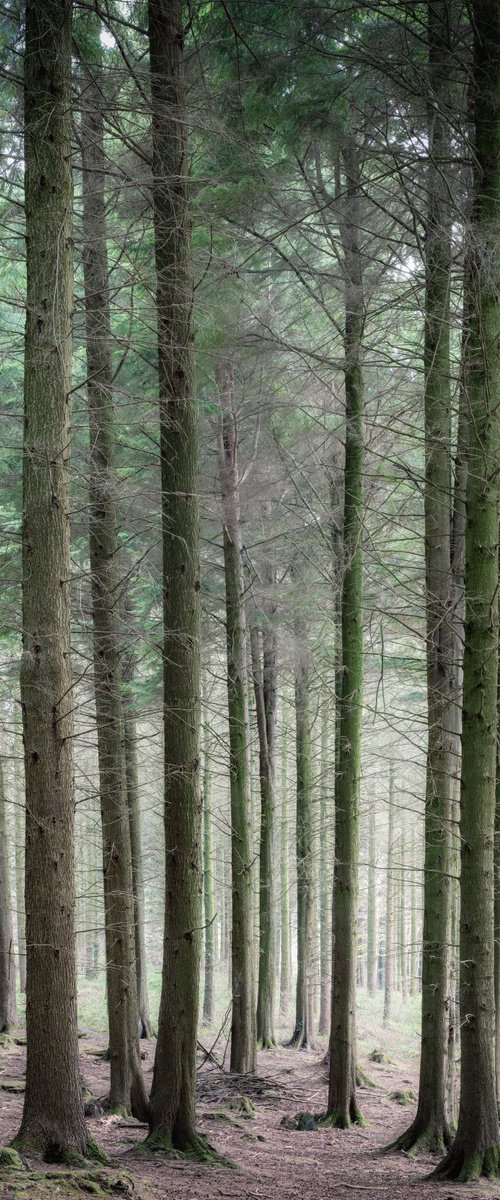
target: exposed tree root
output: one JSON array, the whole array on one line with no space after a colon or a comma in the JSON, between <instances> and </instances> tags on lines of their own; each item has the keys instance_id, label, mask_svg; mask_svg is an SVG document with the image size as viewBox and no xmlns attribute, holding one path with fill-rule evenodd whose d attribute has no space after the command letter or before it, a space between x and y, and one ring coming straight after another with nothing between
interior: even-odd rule
<instances>
[{"instance_id":1,"label":"exposed tree root","mask_svg":"<svg viewBox=\"0 0 500 1200\"><path fill-rule=\"evenodd\" d=\"M110 1161L104 1151L99 1146L94 1139L88 1136L87 1138L86 1151L86 1158L90 1161L98 1163L105 1166L109 1166Z\"/></svg>"},{"instance_id":2,"label":"exposed tree root","mask_svg":"<svg viewBox=\"0 0 500 1200\"><path fill-rule=\"evenodd\" d=\"M295 1049L299 1050L304 1049L309 1049L313 1050L316 1048L313 1039L309 1038L302 1027L296 1027L289 1041L283 1043L285 1048Z\"/></svg>"},{"instance_id":3,"label":"exposed tree root","mask_svg":"<svg viewBox=\"0 0 500 1200\"><path fill-rule=\"evenodd\" d=\"M16 1138L7 1149L22 1157L24 1155L35 1156L47 1163L63 1163L69 1166L78 1167L85 1167L90 1163L97 1163L103 1166L110 1166L109 1159L93 1139L87 1136L84 1152L78 1146L62 1146L56 1142L44 1144L41 1138Z\"/></svg>"},{"instance_id":4,"label":"exposed tree root","mask_svg":"<svg viewBox=\"0 0 500 1200\"><path fill-rule=\"evenodd\" d=\"M377 1085L368 1075L361 1066L357 1065L356 1068L356 1087L364 1087L377 1088L381 1085Z\"/></svg>"},{"instance_id":5,"label":"exposed tree root","mask_svg":"<svg viewBox=\"0 0 500 1200\"><path fill-rule=\"evenodd\" d=\"M95 1197L104 1198L110 1195L131 1197L134 1190L133 1181L127 1172L109 1172L102 1169L88 1169L88 1161L83 1170L58 1171L32 1169L31 1161L25 1158L13 1147L6 1147L0 1150L0 1165L9 1183L9 1194L31 1197L35 1200L49 1199L64 1184L65 1196L80 1196L84 1193ZM95 1149L91 1143L90 1150L94 1155Z\"/></svg>"},{"instance_id":6,"label":"exposed tree root","mask_svg":"<svg viewBox=\"0 0 500 1200\"><path fill-rule=\"evenodd\" d=\"M391 1143L382 1149L383 1154L400 1152L413 1156L420 1154L439 1153L444 1155L451 1143L451 1135L448 1127L433 1128L424 1124L420 1119L416 1118L408 1128Z\"/></svg>"},{"instance_id":7,"label":"exposed tree root","mask_svg":"<svg viewBox=\"0 0 500 1200\"><path fill-rule=\"evenodd\" d=\"M181 1145L176 1143L171 1134L162 1133L158 1131L151 1131L148 1136L139 1148L144 1152L162 1153L176 1159L199 1162L211 1165L234 1167L233 1163L214 1149L203 1135L196 1135L184 1140Z\"/></svg>"},{"instance_id":8,"label":"exposed tree root","mask_svg":"<svg viewBox=\"0 0 500 1200\"><path fill-rule=\"evenodd\" d=\"M455 1141L453 1145L446 1156L431 1173L429 1178L441 1180L455 1180L461 1183L465 1183L479 1180L483 1176L489 1179L497 1178L500 1174L500 1144L493 1146L482 1152L468 1153Z\"/></svg>"},{"instance_id":9,"label":"exposed tree root","mask_svg":"<svg viewBox=\"0 0 500 1200\"><path fill-rule=\"evenodd\" d=\"M349 1111L334 1110L322 1117L319 1123L324 1128L337 1128L347 1130L354 1125L365 1127L368 1123L356 1104L351 1103Z\"/></svg>"}]
</instances>

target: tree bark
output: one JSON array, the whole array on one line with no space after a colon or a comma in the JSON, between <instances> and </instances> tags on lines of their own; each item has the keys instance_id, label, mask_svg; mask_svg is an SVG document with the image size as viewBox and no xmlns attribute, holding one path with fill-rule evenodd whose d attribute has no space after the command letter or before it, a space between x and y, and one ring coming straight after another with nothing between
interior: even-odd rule
<instances>
[{"instance_id":1,"label":"tree bark","mask_svg":"<svg viewBox=\"0 0 500 1200\"><path fill-rule=\"evenodd\" d=\"M387 1026L391 1016L394 984L394 967L395 963L394 950L394 897L395 893L394 882L394 765L391 759L389 765L388 830L386 884L385 936L383 1026Z\"/></svg>"},{"instance_id":2,"label":"tree bark","mask_svg":"<svg viewBox=\"0 0 500 1200\"><path fill-rule=\"evenodd\" d=\"M25 917L24 870L25 814L23 802L19 799L16 805L15 836L16 841L15 848L15 881L16 903L16 916L18 955L19 981L20 993L26 993L26 950Z\"/></svg>"},{"instance_id":3,"label":"tree bark","mask_svg":"<svg viewBox=\"0 0 500 1200\"><path fill-rule=\"evenodd\" d=\"M451 216L445 162L450 153L450 134L448 122L450 75L453 65L450 37L450 0L442 0L428 5L429 107L429 136L428 203L425 260L424 408L425 412L425 501L426 627L428 737L425 817L424 904L422 982L421 1049L418 1108L415 1120L394 1144L395 1149L442 1151L451 1141L447 1119L447 1055L450 994L450 953L451 915L450 894L452 795L455 764L453 730L456 680L451 567L451 461L450 326Z\"/></svg>"},{"instance_id":4,"label":"tree bark","mask_svg":"<svg viewBox=\"0 0 500 1200\"><path fill-rule=\"evenodd\" d=\"M14 947L8 844L6 802L4 783L3 766L0 759L0 1032L7 1032L17 1022L16 999L16 979Z\"/></svg>"},{"instance_id":5,"label":"tree bark","mask_svg":"<svg viewBox=\"0 0 500 1200\"><path fill-rule=\"evenodd\" d=\"M232 1020L230 1070L236 1073L251 1073L255 1070L256 1052L256 1024L253 950L252 887L252 845L249 755L250 736L247 680L246 631L237 456L237 433L234 409L234 383L232 366L228 362L218 365L217 378L221 407L221 425L219 459L222 502L226 612L227 674L230 754L232 896Z\"/></svg>"},{"instance_id":6,"label":"tree bark","mask_svg":"<svg viewBox=\"0 0 500 1200\"><path fill-rule=\"evenodd\" d=\"M401 991L403 1003L406 1003L408 999L408 974L407 951L406 918L406 840L403 826L401 833L400 842L400 859L401 857L399 876L399 949L400 971Z\"/></svg>"},{"instance_id":7,"label":"tree bark","mask_svg":"<svg viewBox=\"0 0 500 1200\"><path fill-rule=\"evenodd\" d=\"M298 1049L314 1047L314 1027L312 963L314 909L313 830L312 797L310 687L310 652L307 642L307 633L305 619L300 611L296 613L294 633L296 741L296 853L297 875L297 968L295 1018L294 1030L289 1045Z\"/></svg>"},{"instance_id":8,"label":"tree bark","mask_svg":"<svg viewBox=\"0 0 500 1200\"><path fill-rule=\"evenodd\" d=\"M25 343L25 410L23 472L23 646L21 680L27 807L26 834L27 1050L26 1087L18 1142L39 1146L49 1160L86 1150L87 1139L79 1074L76 1003L73 751L73 704L70 638L70 538L68 500L73 283L71 144L71 7L63 0L27 0L24 81L27 308Z\"/></svg>"},{"instance_id":9,"label":"tree bark","mask_svg":"<svg viewBox=\"0 0 500 1200\"><path fill-rule=\"evenodd\" d=\"M89 522L95 695L102 831L106 953L106 972L110 1065L110 1105L113 1112L130 1112L140 1120L148 1119L148 1102L141 1069L138 1034L138 1009L135 966L134 905L125 764L118 589L119 581L115 502L113 380L109 300L105 198L106 159L104 149L99 24L92 23L86 30L90 61L82 64L81 115L85 317L90 454L89 499Z\"/></svg>"},{"instance_id":10,"label":"tree bark","mask_svg":"<svg viewBox=\"0 0 500 1200\"><path fill-rule=\"evenodd\" d=\"M417 905L417 862L415 832L413 827L411 837L410 858L411 880L411 907L410 960L410 977L409 988L410 996L416 995L418 988L418 962Z\"/></svg>"},{"instance_id":11,"label":"tree bark","mask_svg":"<svg viewBox=\"0 0 500 1200\"><path fill-rule=\"evenodd\" d=\"M145 936L145 908L141 805L137 748L137 729L133 687L136 670L136 658L133 646L129 646L126 652L123 670L123 711L125 767L128 819L131 853L134 918L135 968L140 1038L148 1038L152 1036L147 977L147 962ZM130 614L130 607L126 597L124 606L126 614Z\"/></svg>"},{"instance_id":12,"label":"tree bark","mask_svg":"<svg viewBox=\"0 0 500 1200\"><path fill-rule=\"evenodd\" d=\"M329 1034L331 1017L332 911L332 867L334 859L334 852L332 847L333 835L333 816L330 789L329 752L329 727L330 693L326 688L322 698L321 712L320 815L320 997L318 1028L319 1034Z\"/></svg>"},{"instance_id":13,"label":"tree bark","mask_svg":"<svg viewBox=\"0 0 500 1200\"><path fill-rule=\"evenodd\" d=\"M288 1015L290 1003L291 961L290 910L289 841L289 811L288 788L288 726L284 723L282 733L282 763L281 786L282 797L281 808L280 867L280 886L281 890L280 903L280 1014Z\"/></svg>"},{"instance_id":14,"label":"tree bark","mask_svg":"<svg viewBox=\"0 0 500 1200\"><path fill-rule=\"evenodd\" d=\"M209 747L208 725L205 723L205 730L203 752L203 861L204 883L204 981L203 1004L203 1021L210 1025L213 1020L215 1004L215 918L216 914L214 888L214 865L213 828L211 806L211 769Z\"/></svg>"},{"instance_id":15,"label":"tree bark","mask_svg":"<svg viewBox=\"0 0 500 1200\"><path fill-rule=\"evenodd\" d=\"M195 1130L197 1022L201 951L202 897L200 747L201 625L198 488L198 423L195 387L192 319L193 287L189 209L189 173L183 55L184 30L181 0L148 0L152 109L153 155L153 195L157 296L163 556L163 679L165 794L164 820L166 856L164 949L158 1035L150 1103L150 1146L177 1149L205 1158L211 1152Z\"/></svg>"},{"instance_id":16,"label":"tree bark","mask_svg":"<svg viewBox=\"0 0 500 1200\"><path fill-rule=\"evenodd\" d=\"M369 827L368 889L367 938L367 985L369 995L373 997L377 991L378 941L377 898L376 867L376 826L375 809L373 803L370 810Z\"/></svg>"},{"instance_id":17,"label":"tree bark","mask_svg":"<svg viewBox=\"0 0 500 1200\"><path fill-rule=\"evenodd\" d=\"M259 746L259 769L261 809L259 860L259 961L257 1003L257 1042L264 1050L276 1045L274 1025L276 979L276 891L275 858L276 853L275 786L276 725L277 705L276 634L270 622L270 613L264 616L265 625L262 635L254 622L251 628L252 673L256 708Z\"/></svg>"},{"instance_id":18,"label":"tree bark","mask_svg":"<svg viewBox=\"0 0 500 1200\"><path fill-rule=\"evenodd\" d=\"M500 382L500 299L498 288L500 229L500 9L484 0L475 0L471 8L474 37L474 177L472 224L470 240L472 293L467 371L469 427L465 569L466 620L464 657L461 804L461 856L460 1001L462 1017L461 1044L461 1087L458 1124L454 1142L435 1174L464 1181L500 1172L500 1135L496 1097L494 1047L494 843L498 654L498 465L500 450L500 415L498 405Z\"/></svg>"},{"instance_id":19,"label":"tree bark","mask_svg":"<svg viewBox=\"0 0 500 1200\"><path fill-rule=\"evenodd\" d=\"M362 588L363 486L363 421L364 393L362 355L364 312L362 257L359 242L361 223L359 203L360 179L358 152L353 142L343 151L346 185L346 196L340 223L344 257L345 289L345 331L344 336L346 424L344 511L343 522L344 568L341 593L341 626L342 672L340 702L337 717L339 724L338 765L335 790L335 858L333 912L332 1022L330 1037L330 1060L328 1116L331 1123L345 1129L361 1119L356 1098L355 991L356 986L359 831L359 802L363 665Z\"/></svg>"}]
</instances>

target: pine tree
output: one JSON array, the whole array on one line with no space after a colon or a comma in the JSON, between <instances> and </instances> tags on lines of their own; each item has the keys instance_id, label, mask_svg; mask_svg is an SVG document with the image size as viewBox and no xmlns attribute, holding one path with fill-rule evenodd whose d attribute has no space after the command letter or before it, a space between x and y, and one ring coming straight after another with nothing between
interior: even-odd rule
<instances>
[{"instance_id":1,"label":"pine tree","mask_svg":"<svg viewBox=\"0 0 500 1200\"><path fill-rule=\"evenodd\" d=\"M494 846L498 655L498 466L500 450L500 413L498 403L500 384L500 298L497 285L500 238L500 9L484 0L474 0L471 11L474 34L474 176L470 244L472 267L469 277L472 286L466 387L469 416L465 582L466 609L464 657L461 804L461 925L460 930L461 1082L458 1124L453 1145L435 1172L439 1178L469 1179L498 1175L500 1167L500 1134L496 1096L494 1042Z\"/></svg>"},{"instance_id":2,"label":"pine tree","mask_svg":"<svg viewBox=\"0 0 500 1200\"><path fill-rule=\"evenodd\" d=\"M150 1146L157 1148L174 1148L205 1158L211 1154L195 1127L197 1024L201 949L202 893L200 742L201 706L201 616L198 495L198 416L195 390L192 324L193 284L189 211L188 156L183 55L184 33L180 0L148 0L151 79L153 148L153 192L157 294L163 553L163 682L165 790L164 820L166 860L164 950L157 1045L150 1102Z\"/></svg>"},{"instance_id":3,"label":"pine tree","mask_svg":"<svg viewBox=\"0 0 500 1200\"><path fill-rule=\"evenodd\" d=\"M299 609L295 615L294 628L296 759L296 853L297 875L297 971L295 1005L295 1021L290 1046L298 1049L314 1047L314 1021L312 963L315 906L313 848L311 712L310 707L310 650L307 640L307 627L303 612ZM297 582L301 578L297 572Z\"/></svg>"},{"instance_id":4,"label":"pine tree","mask_svg":"<svg viewBox=\"0 0 500 1200\"><path fill-rule=\"evenodd\" d=\"M39 1147L49 1160L74 1152L85 1153L87 1141L78 1063L74 918L75 893L74 870L73 711L70 633L70 543L68 493L73 286L71 143L71 7L63 0L29 0L26 9L24 96L27 311L25 342L25 415L23 469L23 647L21 681L27 807L26 816L27 1067L23 1113L18 1142Z\"/></svg>"},{"instance_id":5,"label":"pine tree","mask_svg":"<svg viewBox=\"0 0 500 1200\"><path fill-rule=\"evenodd\" d=\"M344 335L346 423L344 504L343 528L344 566L341 595L341 655L342 671L338 723L338 758L336 766L335 807L335 856L333 918L332 1020L330 1038L330 1065L328 1111L328 1121L343 1128L361 1119L356 1098L355 990L356 985L360 761L361 743L361 712L363 677L362 573L363 499L363 423L364 389L362 350L364 318L363 265L360 244L360 176L359 151L352 140L344 148L343 155L346 183L342 217L340 223L344 255L345 289L345 330Z\"/></svg>"},{"instance_id":6,"label":"pine tree","mask_svg":"<svg viewBox=\"0 0 500 1200\"><path fill-rule=\"evenodd\" d=\"M16 978L13 933L10 874L9 865L6 802L3 767L0 759L0 1032L7 1032L17 1020L16 1003Z\"/></svg>"},{"instance_id":7,"label":"pine tree","mask_svg":"<svg viewBox=\"0 0 500 1200\"><path fill-rule=\"evenodd\" d=\"M450 350L451 220L448 183L443 165L450 153L450 135L448 119L453 62L450 41L450 0L443 0L428 6L429 100L429 194L425 251L425 291L424 386L426 475L425 480L425 520L428 738L425 824L424 905L422 988L422 1028L418 1110L414 1122L393 1146L405 1150L443 1150L449 1143L446 1107L446 1096L449 990L451 826L454 761L452 729L456 682L454 667L453 615L450 611L451 579L451 437Z\"/></svg>"},{"instance_id":8,"label":"pine tree","mask_svg":"<svg viewBox=\"0 0 500 1200\"><path fill-rule=\"evenodd\" d=\"M237 431L234 407L234 378L232 364L224 361L217 366L217 378L221 409L219 448L219 467L222 502L224 565L226 604L227 679L230 755L231 835L232 903L232 977L231 1070L237 1073L250 1073L255 1070L256 1050L256 1024L253 949L251 808L249 755L250 737L248 699L246 630L237 454Z\"/></svg>"},{"instance_id":9,"label":"pine tree","mask_svg":"<svg viewBox=\"0 0 500 1200\"><path fill-rule=\"evenodd\" d=\"M254 621L250 632L252 665L259 747L259 773L261 808L261 820L259 862L259 963L257 999L257 1041L262 1048L272 1048L275 1044L274 1022L276 969L275 807L275 770L277 702L276 634L268 613L264 618L264 628L262 632Z\"/></svg>"},{"instance_id":10,"label":"pine tree","mask_svg":"<svg viewBox=\"0 0 500 1200\"><path fill-rule=\"evenodd\" d=\"M102 829L110 1070L110 1104L113 1111L132 1112L140 1121L148 1118L148 1102L141 1069L138 1034L138 1008L135 963L134 907L131 846L127 798L120 634L118 551L115 504L113 376L110 321L105 188L106 168L103 125L99 25L87 23L82 31L89 54L82 70L81 116L85 316L90 450L89 521L95 693Z\"/></svg>"}]
</instances>

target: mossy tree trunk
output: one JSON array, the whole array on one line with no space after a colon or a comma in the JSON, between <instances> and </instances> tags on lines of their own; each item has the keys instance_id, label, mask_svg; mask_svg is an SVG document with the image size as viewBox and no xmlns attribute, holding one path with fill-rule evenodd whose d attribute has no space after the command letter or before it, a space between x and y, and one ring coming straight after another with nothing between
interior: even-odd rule
<instances>
[{"instance_id":1,"label":"mossy tree trunk","mask_svg":"<svg viewBox=\"0 0 500 1200\"><path fill-rule=\"evenodd\" d=\"M458 1126L452 1146L435 1173L441 1178L456 1178L462 1181L500 1173L500 1135L496 1095L494 1044L495 1003L494 996L494 843L498 657L498 464L500 452L500 413L498 405L500 386L500 295L497 287L500 226L500 9L484 0L475 0L471 7L474 36L474 177L470 251L472 261L469 347L466 379L469 419L465 577L466 618L464 655L461 802L461 925L460 930L461 1084Z\"/></svg>"},{"instance_id":2,"label":"mossy tree trunk","mask_svg":"<svg viewBox=\"0 0 500 1200\"><path fill-rule=\"evenodd\" d=\"M341 626L342 672L338 714L339 736L335 792L335 859L333 904L332 1020L330 1038L330 1060L328 1114L330 1122L344 1129L360 1119L356 1093L355 996L356 985L359 830L359 803L363 666L362 590L363 488L363 419L364 397L362 350L364 319L363 266L360 242L360 172L357 146L352 141L344 148L345 196L340 222L344 259L345 297L345 331L344 335L346 412L343 534L343 575L341 589Z\"/></svg>"},{"instance_id":3,"label":"mossy tree trunk","mask_svg":"<svg viewBox=\"0 0 500 1200\"><path fill-rule=\"evenodd\" d=\"M228 362L221 362L216 370L221 409L219 464L222 502L226 616L227 674L230 757L232 904L232 1017L230 1070L236 1073L250 1073L255 1070L256 1052L256 1028L252 896L252 840L249 748L250 744L247 669L246 627L237 453L237 430L234 406L234 381L232 365Z\"/></svg>"},{"instance_id":4,"label":"mossy tree trunk","mask_svg":"<svg viewBox=\"0 0 500 1200\"><path fill-rule=\"evenodd\" d=\"M85 1153L87 1139L79 1074L76 1003L73 748L73 705L70 638L70 533L68 504L73 286L71 145L71 7L63 0L29 0L26 7L24 84L27 307L25 345L23 491L23 586L21 688L27 804L26 830L27 1058L23 1114L18 1140L38 1145L49 1159L75 1151Z\"/></svg>"},{"instance_id":5,"label":"mossy tree trunk","mask_svg":"<svg viewBox=\"0 0 500 1200\"><path fill-rule=\"evenodd\" d=\"M189 209L189 172L183 55L184 29L181 0L148 0L153 140L153 201L157 298L163 557L163 689L165 790L164 819L166 864L163 966L157 1045L150 1101L150 1146L172 1148L205 1157L208 1151L195 1129L197 1020L201 953L202 897L202 806L200 773L201 607L199 545L198 472L198 414L195 388L192 317L193 287Z\"/></svg>"},{"instance_id":6,"label":"mossy tree trunk","mask_svg":"<svg viewBox=\"0 0 500 1200\"><path fill-rule=\"evenodd\" d=\"M113 1111L130 1111L140 1120L147 1119L148 1103L141 1069L138 1034L138 1011L135 966L134 905L125 762L118 591L119 581L115 501L113 379L110 320L105 195L106 164L102 106L103 86L100 71L99 22L90 21L81 26L83 57L81 88L81 118L85 320L90 453L89 490L89 523L95 695L102 831L110 1071L110 1104Z\"/></svg>"}]
</instances>

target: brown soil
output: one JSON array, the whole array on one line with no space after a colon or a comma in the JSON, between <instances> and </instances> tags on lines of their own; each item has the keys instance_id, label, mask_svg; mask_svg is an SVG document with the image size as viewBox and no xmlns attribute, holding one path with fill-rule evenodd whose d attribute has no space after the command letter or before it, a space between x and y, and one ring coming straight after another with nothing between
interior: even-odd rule
<instances>
[{"instance_id":1,"label":"brown soil","mask_svg":"<svg viewBox=\"0 0 500 1200\"><path fill-rule=\"evenodd\" d=\"M199 1165L139 1151L146 1131L132 1121L104 1115L87 1120L92 1137L111 1158L118 1174L109 1173L114 1195L131 1195L137 1200L217 1200L228 1197L237 1200L350 1200L385 1200L411 1200L455 1196L461 1199L499 1196L499 1186L485 1181L473 1186L435 1184L425 1179L434 1160L381 1155L377 1152L410 1122L415 1108L389 1099L390 1093L416 1090L414 1066L361 1063L377 1086L360 1088L361 1106L369 1126L344 1132L319 1128L305 1132L284 1128L281 1121L303 1111L319 1114L325 1109L327 1085L325 1068L318 1053L281 1049L259 1054L257 1079L232 1077L207 1064L199 1072L199 1127L216 1149L231 1160L237 1168ZM50 1167L51 1179L45 1179L38 1163L39 1178L25 1179L0 1166L0 1197L66 1200L93 1190L82 1179L75 1190L63 1168ZM2 1081L23 1080L25 1048L15 1045L0 1050L0 1145L6 1146L18 1130L22 1105L22 1091L2 1089ZM80 1042L82 1077L95 1097L106 1094L107 1064L97 1055L105 1046L104 1039L90 1034ZM150 1084L155 1042L146 1043L145 1076ZM253 1116L243 1112L237 1098L250 1097L256 1111Z\"/></svg>"}]
</instances>

